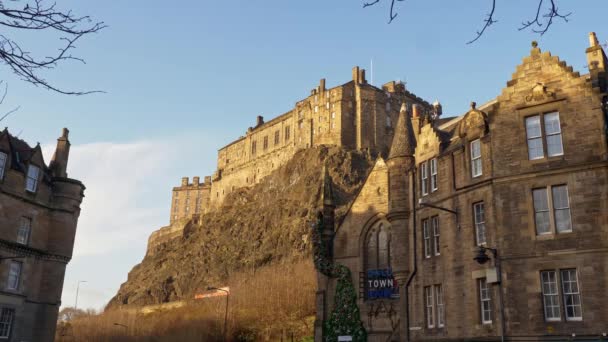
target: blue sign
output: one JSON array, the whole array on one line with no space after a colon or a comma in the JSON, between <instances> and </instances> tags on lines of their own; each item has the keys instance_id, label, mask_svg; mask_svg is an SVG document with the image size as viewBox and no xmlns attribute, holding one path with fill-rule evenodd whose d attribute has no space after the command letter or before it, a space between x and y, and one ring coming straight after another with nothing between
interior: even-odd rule
<instances>
[{"instance_id":1,"label":"blue sign","mask_svg":"<svg viewBox=\"0 0 608 342\"><path fill-rule=\"evenodd\" d=\"M397 282L395 279L391 269L368 270L366 274L366 285L367 299L395 299L399 298L399 290Z\"/></svg>"}]
</instances>

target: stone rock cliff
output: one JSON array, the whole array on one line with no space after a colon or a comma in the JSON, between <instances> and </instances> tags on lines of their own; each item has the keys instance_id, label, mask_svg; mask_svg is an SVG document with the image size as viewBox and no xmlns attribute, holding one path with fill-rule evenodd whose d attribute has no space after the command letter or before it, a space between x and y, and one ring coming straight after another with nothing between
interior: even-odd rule
<instances>
[{"instance_id":1,"label":"stone rock cliff","mask_svg":"<svg viewBox=\"0 0 608 342\"><path fill-rule=\"evenodd\" d=\"M315 212L319 206L322 165L326 164L333 182L337 225L343 217L362 185L373 164L372 157L361 151L346 151L338 147L321 146L300 151L286 164L263 179L254 187L234 190L218 210L204 215L199 222L186 225L182 236L160 244L129 272L128 279L108 304L108 308L148 305L193 298L194 294L209 286L222 286L229 276L240 269L251 269L274 262L292 260L311 254L310 224L315 218Z\"/></svg>"}]
</instances>

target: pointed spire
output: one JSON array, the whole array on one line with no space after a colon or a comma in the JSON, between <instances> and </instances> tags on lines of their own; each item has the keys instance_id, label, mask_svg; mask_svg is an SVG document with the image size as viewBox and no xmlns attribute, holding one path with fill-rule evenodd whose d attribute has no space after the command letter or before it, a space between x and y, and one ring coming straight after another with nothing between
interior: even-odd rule
<instances>
[{"instance_id":1,"label":"pointed spire","mask_svg":"<svg viewBox=\"0 0 608 342\"><path fill-rule=\"evenodd\" d=\"M329 173L326 165L324 165L322 171L323 177L322 200L324 206L334 206L333 190L332 181L331 176L330 178Z\"/></svg>"},{"instance_id":2,"label":"pointed spire","mask_svg":"<svg viewBox=\"0 0 608 342\"><path fill-rule=\"evenodd\" d=\"M407 114L407 107L405 103L403 103L401 109L397 123L391 148L388 158L389 159L397 157L409 156L413 156L415 143L411 121Z\"/></svg>"}]
</instances>

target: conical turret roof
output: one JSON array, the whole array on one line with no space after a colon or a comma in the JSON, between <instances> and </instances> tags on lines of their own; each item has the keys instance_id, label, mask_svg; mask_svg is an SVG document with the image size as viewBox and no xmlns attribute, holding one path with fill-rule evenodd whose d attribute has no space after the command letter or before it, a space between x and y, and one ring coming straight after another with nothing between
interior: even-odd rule
<instances>
[{"instance_id":1,"label":"conical turret roof","mask_svg":"<svg viewBox=\"0 0 608 342\"><path fill-rule=\"evenodd\" d=\"M414 155L415 140L412 125L407 113L406 104L403 102L399 115L391 147L388 158L389 159L397 157L412 156Z\"/></svg>"}]
</instances>

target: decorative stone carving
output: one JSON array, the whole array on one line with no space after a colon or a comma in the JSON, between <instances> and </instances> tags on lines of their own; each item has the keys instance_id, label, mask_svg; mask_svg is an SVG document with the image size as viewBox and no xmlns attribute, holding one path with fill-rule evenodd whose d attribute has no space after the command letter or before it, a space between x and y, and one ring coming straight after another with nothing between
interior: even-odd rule
<instances>
[{"instance_id":1,"label":"decorative stone carving","mask_svg":"<svg viewBox=\"0 0 608 342\"><path fill-rule=\"evenodd\" d=\"M530 94L525 97L525 102L538 102L545 101L551 99L555 99L557 94L553 91L549 90L545 84L541 82L539 82L531 89Z\"/></svg>"},{"instance_id":2,"label":"decorative stone carving","mask_svg":"<svg viewBox=\"0 0 608 342\"><path fill-rule=\"evenodd\" d=\"M480 110L476 109L476 102L471 102L471 107L470 111L465 114L465 116L459 124L458 133L461 138L468 136L470 138L479 137L483 136L488 133L489 128L487 120L487 114Z\"/></svg>"}]
</instances>

